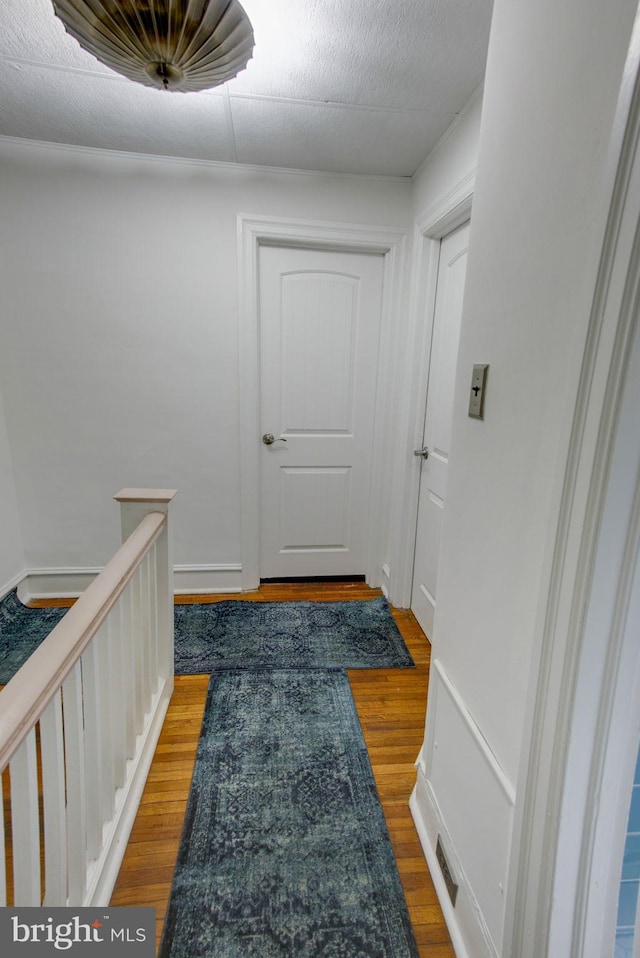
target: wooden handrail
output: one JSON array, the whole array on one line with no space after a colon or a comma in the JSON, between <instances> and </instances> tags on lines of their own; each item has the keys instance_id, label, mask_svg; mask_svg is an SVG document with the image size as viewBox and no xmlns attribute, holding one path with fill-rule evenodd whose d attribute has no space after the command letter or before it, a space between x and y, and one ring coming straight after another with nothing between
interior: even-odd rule
<instances>
[{"instance_id":1,"label":"wooden handrail","mask_svg":"<svg viewBox=\"0 0 640 958\"><path fill-rule=\"evenodd\" d=\"M5 768L24 739L61 686L121 595L140 564L165 527L167 518L163 512L148 513L105 567L0 693L0 772Z\"/></svg>"}]
</instances>

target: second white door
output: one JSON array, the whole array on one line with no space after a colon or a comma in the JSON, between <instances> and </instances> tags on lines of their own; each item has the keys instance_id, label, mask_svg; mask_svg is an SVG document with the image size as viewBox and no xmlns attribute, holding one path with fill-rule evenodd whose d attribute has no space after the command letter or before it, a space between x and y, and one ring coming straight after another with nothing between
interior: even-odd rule
<instances>
[{"instance_id":1,"label":"second white door","mask_svg":"<svg viewBox=\"0 0 640 958\"><path fill-rule=\"evenodd\" d=\"M259 272L261 399L261 480L261 529L260 578L364 575L366 570L369 545L369 516L384 264L382 255L265 246L260 249Z\"/></svg>"},{"instance_id":2,"label":"second white door","mask_svg":"<svg viewBox=\"0 0 640 958\"><path fill-rule=\"evenodd\" d=\"M432 638L436 599L441 530L445 505L454 391L469 237L468 222L443 238L441 242L433 326L423 442L424 448L428 449L428 457L422 460L415 551L411 607L425 633Z\"/></svg>"}]
</instances>

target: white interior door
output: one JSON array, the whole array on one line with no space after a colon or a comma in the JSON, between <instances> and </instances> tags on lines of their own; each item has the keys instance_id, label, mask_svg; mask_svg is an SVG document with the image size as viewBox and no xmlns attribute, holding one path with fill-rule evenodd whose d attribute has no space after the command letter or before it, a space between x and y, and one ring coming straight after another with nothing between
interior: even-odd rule
<instances>
[{"instance_id":1,"label":"white interior door","mask_svg":"<svg viewBox=\"0 0 640 958\"><path fill-rule=\"evenodd\" d=\"M384 263L383 255L263 246L259 258L261 435L275 437L273 442L261 440L261 529L260 578L363 575L367 566L369 535L369 510Z\"/></svg>"},{"instance_id":2,"label":"white interior door","mask_svg":"<svg viewBox=\"0 0 640 958\"><path fill-rule=\"evenodd\" d=\"M432 338L423 441L423 447L428 449L428 457L422 460L413 577L411 607L421 626L428 636L432 636L436 599L441 530L446 494L454 388L468 248L469 222L442 238L440 252Z\"/></svg>"}]
</instances>

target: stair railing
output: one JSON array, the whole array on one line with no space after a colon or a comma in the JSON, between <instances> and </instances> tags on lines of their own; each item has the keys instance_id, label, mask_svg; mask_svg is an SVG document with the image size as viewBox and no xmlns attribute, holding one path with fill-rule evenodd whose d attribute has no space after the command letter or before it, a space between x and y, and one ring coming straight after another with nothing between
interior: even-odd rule
<instances>
[{"instance_id":1,"label":"stair railing","mask_svg":"<svg viewBox=\"0 0 640 958\"><path fill-rule=\"evenodd\" d=\"M0 693L0 767L4 810L0 823L0 906L108 905L173 689L173 570L169 529L169 505L176 491L124 489L114 498L121 503L122 547Z\"/></svg>"}]
</instances>

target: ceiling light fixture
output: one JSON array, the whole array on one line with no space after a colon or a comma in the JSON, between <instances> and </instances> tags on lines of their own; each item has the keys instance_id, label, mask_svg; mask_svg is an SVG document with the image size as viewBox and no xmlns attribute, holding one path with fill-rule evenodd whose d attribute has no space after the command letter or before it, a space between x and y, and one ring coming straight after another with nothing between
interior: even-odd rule
<instances>
[{"instance_id":1,"label":"ceiling light fixture","mask_svg":"<svg viewBox=\"0 0 640 958\"><path fill-rule=\"evenodd\" d=\"M89 52L110 68L136 82L161 89L188 92L205 90L226 82L244 69L252 55L254 41L251 23L238 0L52 0L55 12L69 33Z\"/></svg>"}]
</instances>

